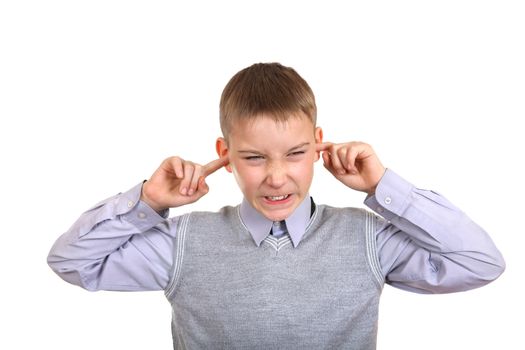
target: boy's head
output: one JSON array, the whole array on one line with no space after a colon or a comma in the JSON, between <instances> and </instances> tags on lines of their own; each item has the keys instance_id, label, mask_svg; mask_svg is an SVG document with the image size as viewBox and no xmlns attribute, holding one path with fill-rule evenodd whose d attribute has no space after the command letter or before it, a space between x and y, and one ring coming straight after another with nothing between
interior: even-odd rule
<instances>
[{"instance_id":1,"label":"boy's head","mask_svg":"<svg viewBox=\"0 0 525 350\"><path fill-rule=\"evenodd\" d=\"M231 79L223 91L220 104L220 115L221 127L224 137L217 140L217 151L220 157L228 155L230 162L226 169L233 173L246 200L257 210L268 219L278 221L289 217L307 196L313 176L313 165L319 158L319 154L316 150L316 143L322 142L322 130L316 126L316 108L314 95L306 82L291 68L285 67L277 63L260 64L250 66L242 70Z\"/></svg>"},{"instance_id":2,"label":"boy's head","mask_svg":"<svg viewBox=\"0 0 525 350\"><path fill-rule=\"evenodd\" d=\"M315 127L317 112L314 94L305 80L293 69L277 63L257 63L240 71L232 77L224 89L220 100L220 126L225 139L228 140L232 128L238 123L245 120L253 120L264 115L280 122L286 122L291 116L295 116L300 112L309 119Z\"/></svg>"}]
</instances>

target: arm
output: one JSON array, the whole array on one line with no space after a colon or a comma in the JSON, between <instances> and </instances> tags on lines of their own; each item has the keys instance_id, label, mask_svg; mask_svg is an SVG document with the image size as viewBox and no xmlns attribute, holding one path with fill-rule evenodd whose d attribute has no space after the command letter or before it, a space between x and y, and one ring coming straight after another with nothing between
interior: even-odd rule
<instances>
[{"instance_id":1,"label":"arm","mask_svg":"<svg viewBox=\"0 0 525 350\"><path fill-rule=\"evenodd\" d=\"M364 143L352 142L345 144L337 144L327 143L318 145L318 150L323 152L324 165L335 177L350 188L368 193L366 204L387 220L378 218L377 247L383 274L387 283L403 289L423 293L442 293L466 290L482 286L498 277L505 268L504 260L488 235L462 212L441 196L431 191L419 190L389 170L385 169L370 146Z\"/></svg>"},{"instance_id":2,"label":"arm","mask_svg":"<svg viewBox=\"0 0 525 350\"><path fill-rule=\"evenodd\" d=\"M462 291L480 287L494 280L504 271L505 265L504 259L486 232L466 215L442 196L432 191L418 189L388 169L377 186L376 193L366 199L365 204L386 219L378 221L377 242L379 259L386 282L398 288L420 293L444 293Z\"/></svg>"},{"instance_id":3,"label":"arm","mask_svg":"<svg viewBox=\"0 0 525 350\"><path fill-rule=\"evenodd\" d=\"M176 156L165 160L148 181L135 187L129 191L106 200L84 213L71 228L56 241L48 256L48 264L64 280L90 290L123 290L127 291L164 289L169 281L169 276L173 258L173 247L178 218L166 220L168 208L191 203L199 199L209 191L204 178L219 169L229 161L224 158L219 159L202 166L181 159Z\"/></svg>"},{"instance_id":4,"label":"arm","mask_svg":"<svg viewBox=\"0 0 525 350\"><path fill-rule=\"evenodd\" d=\"M88 290L120 290L125 291L152 290L161 290L168 284L169 272L172 263L173 241L176 233L177 219L166 221L167 211L161 216L140 200L142 183L129 191L106 200L84 213L67 232L60 236L53 246L48 257L48 264L61 278L68 282L82 287Z\"/></svg>"}]
</instances>

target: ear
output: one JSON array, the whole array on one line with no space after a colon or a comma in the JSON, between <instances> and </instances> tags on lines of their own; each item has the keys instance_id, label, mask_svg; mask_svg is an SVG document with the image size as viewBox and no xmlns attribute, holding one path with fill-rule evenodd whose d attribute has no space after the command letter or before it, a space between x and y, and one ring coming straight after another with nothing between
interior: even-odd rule
<instances>
[{"instance_id":1,"label":"ear","mask_svg":"<svg viewBox=\"0 0 525 350\"><path fill-rule=\"evenodd\" d=\"M323 141L323 132L321 127L316 127L314 133L315 140L316 144L322 143ZM320 156L320 152L316 152L316 157L315 161L319 160Z\"/></svg>"},{"instance_id":2,"label":"ear","mask_svg":"<svg viewBox=\"0 0 525 350\"><path fill-rule=\"evenodd\" d=\"M219 137L216 142L216 151L220 159L221 158L229 155L229 150L227 142L223 137ZM226 170L231 173L232 169L230 164L229 164L225 166Z\"/></svg>"}]
</instances>

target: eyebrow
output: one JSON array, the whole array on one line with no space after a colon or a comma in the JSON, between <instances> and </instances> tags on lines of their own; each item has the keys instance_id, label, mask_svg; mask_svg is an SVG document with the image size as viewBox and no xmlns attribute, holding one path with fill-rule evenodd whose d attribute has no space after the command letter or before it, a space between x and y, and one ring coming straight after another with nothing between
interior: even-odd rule
<instances>
[{"instance_id":1,"label":"eyebrow","mask_svg":"<svg viewBox=\"0 0 525 350\"><path fill-rule=\"evenodd\" d=\"M289 153L297 150L302 148L302 147L306 146L310 144L310 142L305 142L303 143L293 147L289 150L288 151L287 153Z\"/></svg>"},{"instance_id":2,"label":"eyebrow","mask_svg":"<svg viewBox=\"0 0 525 350\"><path fill-rule=\"evenodd\" d=\"M304 142L289 149L286 153L294 152L295 151L301 148L310 144L310 142ZM246 153L257 154L261 154L261 152L254 150L239 150L238 153Z\"/></svg>"}]
</instances>

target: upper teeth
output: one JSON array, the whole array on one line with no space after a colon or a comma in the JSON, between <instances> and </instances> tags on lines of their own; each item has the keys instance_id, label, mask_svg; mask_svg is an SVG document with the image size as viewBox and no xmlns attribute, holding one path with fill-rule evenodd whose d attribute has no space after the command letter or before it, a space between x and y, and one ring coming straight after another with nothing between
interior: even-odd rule
<instances>
[{"instance_id":1,"label":"upper teeth","mask_svg":"<svg viewBox=\"0 0 525 350\"><path fill-rule=\"evenodd\" d=\"M273 201L276 201L285 199L287 196L288 195L284 195L280 196L269 196L268 198Z\"/></svg>"}]
</instances>

